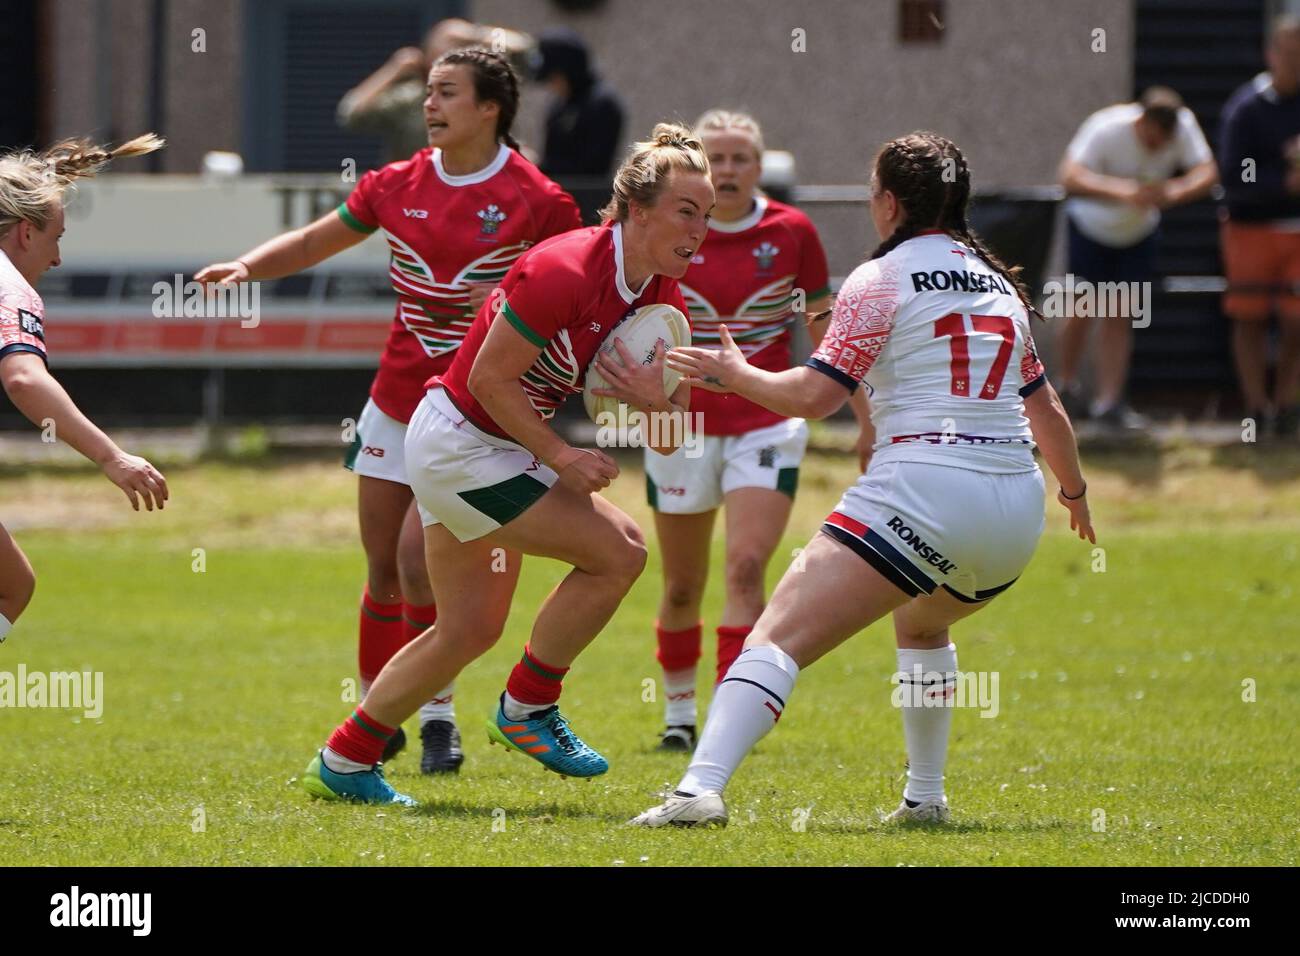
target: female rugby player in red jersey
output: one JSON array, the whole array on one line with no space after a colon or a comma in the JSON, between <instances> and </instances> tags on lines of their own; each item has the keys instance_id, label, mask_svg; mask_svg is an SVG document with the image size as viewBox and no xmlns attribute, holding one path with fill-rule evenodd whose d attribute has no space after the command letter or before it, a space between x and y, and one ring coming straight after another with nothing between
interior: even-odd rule
<instances>
[{"instance_id":1,"label":"female rugby player in red jersey","mask_svg":"<svg viewBox=\"0 0 1300 956\"><path fill-rule=\"evenodd\" d=\"M738 395L697 391L692 397L692 419L703 423L699 448L684 448L667 457L646 452L647 492L662 553L663 589L656 624L657 658L664 671L665 723L659 750L694 749L696 664L701 654L701 602L709 570L711 538L718 508L725 505L725 599L717 632L717 682L724 676L765 604L765 570L788 522L808 434L805 420L777 414ZM808 315L820 314L830 303L826 257L814 226L802 212L758 193L763 151L762 131L753 116L713 109L696 121L695 133L706 149L717 200L706 241L680 284L691 315L693 345L716 345L723 322L753 366L778 372L791 365L791 325L798 309ZM865 393L854 397L853 412L871 433ZM810 329L816 339L824 325Z\"/></svg>"},{"instance_id":2,"label":"female rugby player in red jersey","mask_svg":"<svg viewBox=\"0 0 1300 956\"><path fill-rule=\"evenodd\" d=\"M233 262L215 264L198 272L197 280L231 282L276 278L307 269L382 229L391 248L390 277L397 299L395 319L346 463L359 477L358 503L362 543L367 555L368 577L361 605L359 651L362 694L396 651L435 622L436 609L424 562L423 537L405 470L403 446L408 421L423 396L426 379L447 370L477 310L519 255L532 244L582 225L576 204L562 189L516 152L510 130L519 102L517 78L503 57L485 50L469 49L444 54L432 67L424 106L430 145L410 158L365 174L343 206L310 225L276 237ZM449 686L437 688L420 709L423 773L456 772L463 759ZM399 727L384 757L391 758L405 743Z\"/></svg>"},{"instance_id":3,"label":"female rugby player in red jersey","mask_svg":"<svg viewBox=\"0 0 1300 956\"><path fill-rule=\"evenodd\" d=\"M408 475L425 525L427 562L440 612L438 625L402 650L387 665L354 715L336 729L304 775L303 786L316 796L408 805L415 802L389 787L377 765L387 739L433 688L444 685L497 641L506 623L523 553L556 558L573 569L545 601L489 725L489 736L564 775L588 777L606 772L607 761L577 737L558 710L562 679L577 656L608 621L645 565L646 547L634 521L598 494L619 472L613 460L601 452L571 447L546 423L566 397L581 392L586 368L617 324L643 306L665 303L685 311L677 282L703 241L714 196L703 146L681 127L661 123L619 168L603 225L553 238L524 254L505 277L499 293L479 313L449 371L435 379L411 422L406 445ZM640 366L618 342L619 363L603 357L597 364L613 387L602 391L649 415L677 417L667 432L680 437L688 389L663 394L663 345L651 366Z\"/></svg>"},{"instance_id":4,"label":"female rugby player in red jersey","mask_svg":"<svg viewBox=\"0 0 1300 956\"><path fill-rule=\"evenodd\" d=\"M954 143L933 133L915 133L886 143L876 158L870 211L881 243L839 290L830 327L806 367L774 373L754 368L724 331L721 350L673 349L668 360L694 386L735 392L783 414L820 417L835 411L861 383L869 386L877 443L868 470L845 494L803 553L803 565L786 573L716 694L690 766L673 795L631 822L644 826L726 824L722 791L745 756L781 717L799 672L884 615L893 614L898 652L898 679L910 689L901 706L908 757L908 782L892 820L944 821L949 813L943 782L958 665L948 629L1011 586L1031 559L1044 524L1044 481L1031 451L1036 443L1060 484L1058 496L1080 538L1095 542L1072 427L1036 356L1028 323L1034 309L1016 275L986 249L969 227L970 168Z\"/></svg>"},{"instance_id":5,"label":"female rugby player in red jersey","mask_svg":"<svg viewBox=\"0 0 1300 956\"><path fill-rule=\"evenodd\" d=\"M77 179L91 176L117 158L147 154L164 146L162 139L148 133L111 150L84 140L66 140L39 154L28 150L0 155L0 383L13 404L34 424L53 425L54 434L100 467L108 478L122 489L137 512L142 498L146 509L163 508L169 494L164 476L145 459L127 454L85 416L47 369L44 329L44 304L34 287L47 270L60 264L59 242L64 230L64 201L67 190ZM0 643L32 598L36 579L28 559L7 531L0 524Z\"/></svg>"}]
</instances>

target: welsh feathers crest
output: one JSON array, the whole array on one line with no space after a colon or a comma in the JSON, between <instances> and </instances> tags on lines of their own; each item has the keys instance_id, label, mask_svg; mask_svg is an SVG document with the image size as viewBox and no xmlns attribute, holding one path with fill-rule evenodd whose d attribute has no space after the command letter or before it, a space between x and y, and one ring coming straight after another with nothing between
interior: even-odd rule
<instances>
[{"instance_id":1,"label":"welsh feathers crest","mask_svg":"<svg viewBox=\"0 0 1300 956\"><path fill-rule=\"evenodd\" d=\"M481 233L490 235L497 233L500 223L506 219L507 215L494 204L489 204L485 209L477 211L477 215L482 222Z\"/></svg>"},{"instance_id":2,"label":"welsh feathers crest","mask_svg":"<svg viewBox=\"0 0 1300 956\"><path fill-rule=\"evenodd\" d=\"M769 242L764 242L754 249L752 254L757 258L759 271L765 271L771 269L775 257L780 251L779 247L774 246Z\"/></svg>"}]
</instances>

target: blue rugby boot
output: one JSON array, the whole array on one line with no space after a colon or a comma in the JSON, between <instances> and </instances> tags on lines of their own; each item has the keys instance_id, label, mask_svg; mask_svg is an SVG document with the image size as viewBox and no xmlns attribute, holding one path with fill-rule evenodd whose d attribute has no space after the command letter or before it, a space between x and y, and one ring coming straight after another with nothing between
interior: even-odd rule
<instances>
[{"instance_id":1,"label":"blue rugby boot","mask_svg":"<svg viewBox=\"0 0 1300 956\"><path fill-rule=\"evenodd\" d=\"M309 765L301 778L302 787L314 797L331 800L343 800L371 804L394 804L406 807L418 807L418 802L414 798L396 791L385 779L379 763L367 771L348 773L337 773L328 768L323 761L322 752L318 752Z\"/></svg>"},{"instance_id":2,"label":"blue rugby boot","mask_svg":"<svg viewBox=\"0 0 1300 956\"><path fill-rule=\"evenodd\" d=\"M556 705L552 705L524 719L512 721L503 711L504 693L495 716L487 722L489 741L523 753L538 761L547 769L564 776L589 778L605 773L608 769L608 763L604 757L584 743L570 728Z\"/></svg>"}]
</instances>

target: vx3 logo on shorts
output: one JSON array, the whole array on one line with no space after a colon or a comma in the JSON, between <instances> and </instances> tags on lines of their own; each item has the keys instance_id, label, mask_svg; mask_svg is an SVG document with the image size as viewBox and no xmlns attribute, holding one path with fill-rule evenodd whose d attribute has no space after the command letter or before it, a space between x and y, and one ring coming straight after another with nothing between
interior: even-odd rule
<instances>
[{"instance_id":1,"label":"vx3 logo on shorts","mask_svg":"<svg viewBox=\"0 0 1300 956\"><path fill-rule=\"evenodd\" d=\"M362 454L370 455L374 457L383 458L385 454L384 449L373 446L364 446Z\"/></svg>"},{"instance_id":2,"label":"vx3 logo on shorts","mask_svg":"<svg viewBox=\"0 0 1300 956\"><path fill-rule=\"evenodd\" d=\"M403 211L406 217L411 218L421 219L423 220L428 218L428 211L424 209L412 208L403 208Z\"/></svg>"},{"instance_id":3,"label":"vx3 logo on shorts","mask_svg":"<svg viewBox=\"0 0 1300 956\"><path fill-rule=\"evenodd\" d=\"M905 524L899 516L895 515L887 522L887 527L895 532L899 539L910 546L922 559L942 572L947 574L956 568L955 563L947 560L944 556L921 538L915 531Z\"/></svg>"},{"instance_id":4,"label":"vx3 logo on shorts","mask_svg":"<svg viewBox=\"0 0 1300 956\"><path fill-rule=\"evenodd\" d=\"M662 486L658 486L658 491L662 494L676 496L683 496L687 493L685 487Z\"/></svg>"}]
</instances>

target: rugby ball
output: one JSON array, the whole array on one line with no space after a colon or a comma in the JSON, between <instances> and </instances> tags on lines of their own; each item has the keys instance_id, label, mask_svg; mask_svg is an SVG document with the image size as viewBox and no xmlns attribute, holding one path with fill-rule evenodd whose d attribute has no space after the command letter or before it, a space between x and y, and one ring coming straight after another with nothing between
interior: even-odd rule
<instances>
[{"instance_id":1,"label":"rugby ball","mask_svg":"<svg viewBox=\"0 0 1300 956\"><path fill-rule=\"evenodd\" d=\"M593 388L608 388L608 383L599 370L596 360L600 354L610 355L615 363L622 363L614 343L620 340L643 365L653 364L657 340L663 339L666 349L690 345L691 336L689 324L683 314L671 305L657 303L639 308L630 316L619 323L608 335L587 369L583 396L585 409L591 420L600 424L602 413L618 417L621 402L615 398L593 394ZM682 374L671 369L665 364L663 371L664 394L670 396L683 379Z\"/></svg>"}]
</instances>

